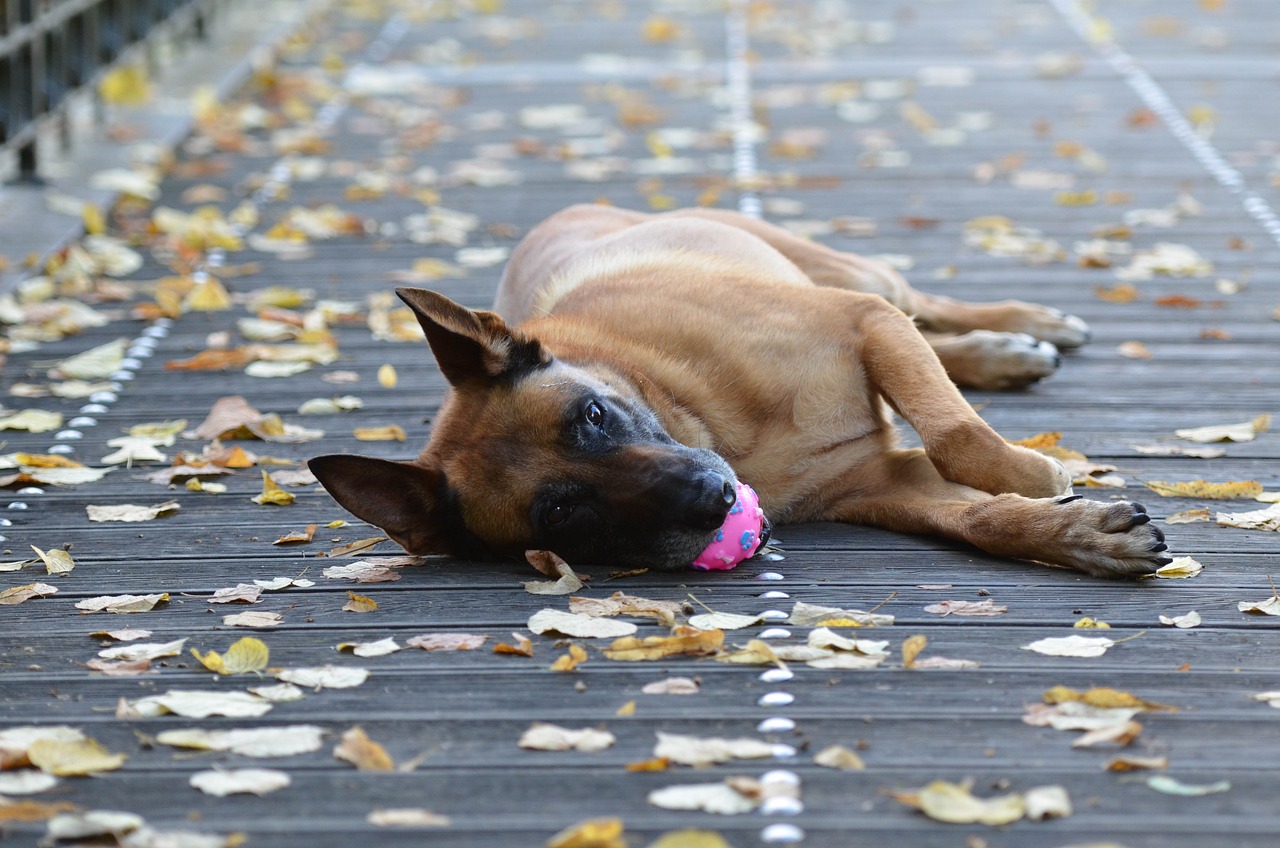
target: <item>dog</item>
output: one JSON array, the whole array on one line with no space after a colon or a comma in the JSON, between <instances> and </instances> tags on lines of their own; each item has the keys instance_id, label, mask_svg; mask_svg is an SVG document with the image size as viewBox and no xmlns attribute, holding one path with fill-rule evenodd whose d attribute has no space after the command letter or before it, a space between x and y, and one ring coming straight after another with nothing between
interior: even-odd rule
<instances>
[{"instance_id":1,"label":"dog","mask_svg":"<svg viewBox=\"0 0 1280 848\"><path fill-rule=\"evenodd\" d=\"M954 383L987 388L1022 386L1049 374L1058 364L1057 348L1077 346L1089 337L1084 322L1045 307L1015 301L973 305L917 292L888 266L793 236L785 230L736 213L701 208L650 215L602 205L576 205L556 214L532 229L511 254L492 311L472 311L435 292L405 287L396 292L415 314L450 389L422 455L410 463L349 455L318 456L308 464L322 485L348 511L382 529L409 552L478 558L519 557L528 549L551 550L572 563L675 569L688 567L732 508L739 477L757 491L766 514L776 523L839 521L962 540L990 553L1108 576L1144 576L1170 561L1162 535L1139 503L1089 501L1071 494L1071 478L1056 460L1004 440L976 414ZM898 447L892 412L918 431L923 448Z\"/></svg>"}]
</instances>

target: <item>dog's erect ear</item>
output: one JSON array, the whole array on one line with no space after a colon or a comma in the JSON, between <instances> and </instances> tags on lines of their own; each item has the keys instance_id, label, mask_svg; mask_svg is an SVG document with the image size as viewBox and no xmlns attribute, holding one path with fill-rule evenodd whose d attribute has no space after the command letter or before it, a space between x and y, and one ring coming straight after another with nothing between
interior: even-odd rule
<instances>
[{"instance_id":1,"label":"dog's erect ear","mask_svg":"<svg viewBox=\"0 0 1280 848\"><path fill-rule=\"evenodd\" d=\"M441 473L414 464L353 455L325 455L308 460L309 469L336 501L354 515L380 528L411 554L452 553L454 546L448 542L461 528L449 526L451 522L442 505L443 478Z\"/></svg>"},{"instance_id":2,"label":"dog's erect ear","mask_svg":"<svg viewBox=\"0 0 1280 848\"><path fill-rule=\"evenodd\" d=\"M538 342L512 333L500 316L492 312L469 310L437 292L400 286L395 292L413 311L423 329L443 374L452 385L508 378L525 370L547 364L551 360Z\"/></svg>"}]
</instances>

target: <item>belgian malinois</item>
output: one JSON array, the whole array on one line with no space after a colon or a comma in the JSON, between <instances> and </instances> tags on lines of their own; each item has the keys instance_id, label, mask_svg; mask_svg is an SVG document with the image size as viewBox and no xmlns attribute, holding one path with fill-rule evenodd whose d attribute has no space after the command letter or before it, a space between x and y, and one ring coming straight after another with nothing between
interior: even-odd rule
<instances>
[{"instance_id":1,"label":"belgian malinois","mask_svg":"<svg viewBox=\"0 0 1280 848\"><path fill-rule=\"evenodd\" d=\"M888 266L795 237L783 229L727 211L691 210L655 215L589 204L564 210L535 227L512 253L492 311L472 311L434 292L404 287L397 292L415 313L451 390L420 458L404 463L343 454L317 457L309 465L325 488L349 511L380 528L412 554L444 553L470 557L518 556L528 549L552 550L572 563L683 568L703 549L732 506L738 477L754 487L773 522L840 521L961 539L988 552L1111 576L1147 574L1168 561L1162 535L1139 503L1089 501L1070 495L1071 478L1056 460L1007 442L982 421L952 382L989 388L1026 385L1057 367L1057 349L1084 343L1088 330L1079 319L1027 303L967 304L916 292ZM890 408L918 431L924 448L898 448Z\"/></svg>"}]
</instances>

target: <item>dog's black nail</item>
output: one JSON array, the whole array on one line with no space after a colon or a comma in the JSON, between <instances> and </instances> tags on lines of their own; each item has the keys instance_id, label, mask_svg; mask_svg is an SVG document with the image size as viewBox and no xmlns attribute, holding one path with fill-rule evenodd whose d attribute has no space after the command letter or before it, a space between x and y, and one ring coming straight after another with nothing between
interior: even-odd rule
<instances>
[{"instance_id":1,"label":"dog's black nail","mask_svg":"<svg viewBox=\"0 0 1280 848\"><path fill-rule=\"evenodd\" d=\"M1071 495L1060 498L1055 502L1059 505L1066 504L1083 498L1083 495Z\"/></svg>"},{"instance_id":2,"label":"dog's black nail","mask_svg":"<svg viewBox=\"0 0 1280 848\"><path fill-rule=\"evenodd\" d=\"M1156 552L1162 552L1168 549L1168 545L1162 542L1151 547L1149 551Z\"/></svg>"},{"instance_id":3,"label":"dog's black nail","mask_svg":"<svg viewBox=\"0 0 1280 848\"><path fill-rule=\"evenodd\" d=\"M1173 557L1164 556L1156 558L1156 562L1161 566L1167 565L1173 562Z\"/></svg>"},{"instance_id":4,"label":"dog's black nail","mask_svg":"<svg viewBox=\"0 0 1280 848\"><path fill-rule=\"evenodd\" d=\"M1144 505L1140 503L1134 502L1132 504L1132 508L1135 513L1141 514L1145 514L1147 511Z\"/></svg>"},{"instance_id":5,"label":"dog's black nail","mask_svg":"<svg viewBox=\"0 0 1280 848\"><path fill-rule=\"evenodd\" d=\"M1149 515L1145 513L1139 513L1133 516L1131 526L1139 526L1147 523L1151 520Z\"/></svg>"}]
</instances>

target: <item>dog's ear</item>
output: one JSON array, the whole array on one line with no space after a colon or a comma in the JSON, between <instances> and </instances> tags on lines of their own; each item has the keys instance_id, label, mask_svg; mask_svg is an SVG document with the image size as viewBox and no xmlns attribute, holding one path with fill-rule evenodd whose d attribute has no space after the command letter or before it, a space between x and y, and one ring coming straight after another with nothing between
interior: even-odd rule
<instances>
[{"instance_id":1,"label":"dog's ear","mask_svg":"<svg viewBox=\"0 0 1280 848\"><path fill-rule=\"evenodd\" d=\"M444 485L442 473L414 464L354 455L323 455L308 461L308 468L336 501L354 515L378 527L411 554L454 553L449 540L455 534L442 503Z\"/></svg>"},{"instance_id":2,"label":"dog's ear","mask_svg":"<svg viewBox=\"0 0 1280 848\"><path fill-rule=\"evenodd\" d=\"M505 379L527 370L550 362L550 358L537 341L512 333L500 316L492 312L470 310L438 293L423 289L400 287L395 290L401 300L408 305L418 319L441 370L449 383L456 386L471 382Z\"/></svg>"}]
</instances>

